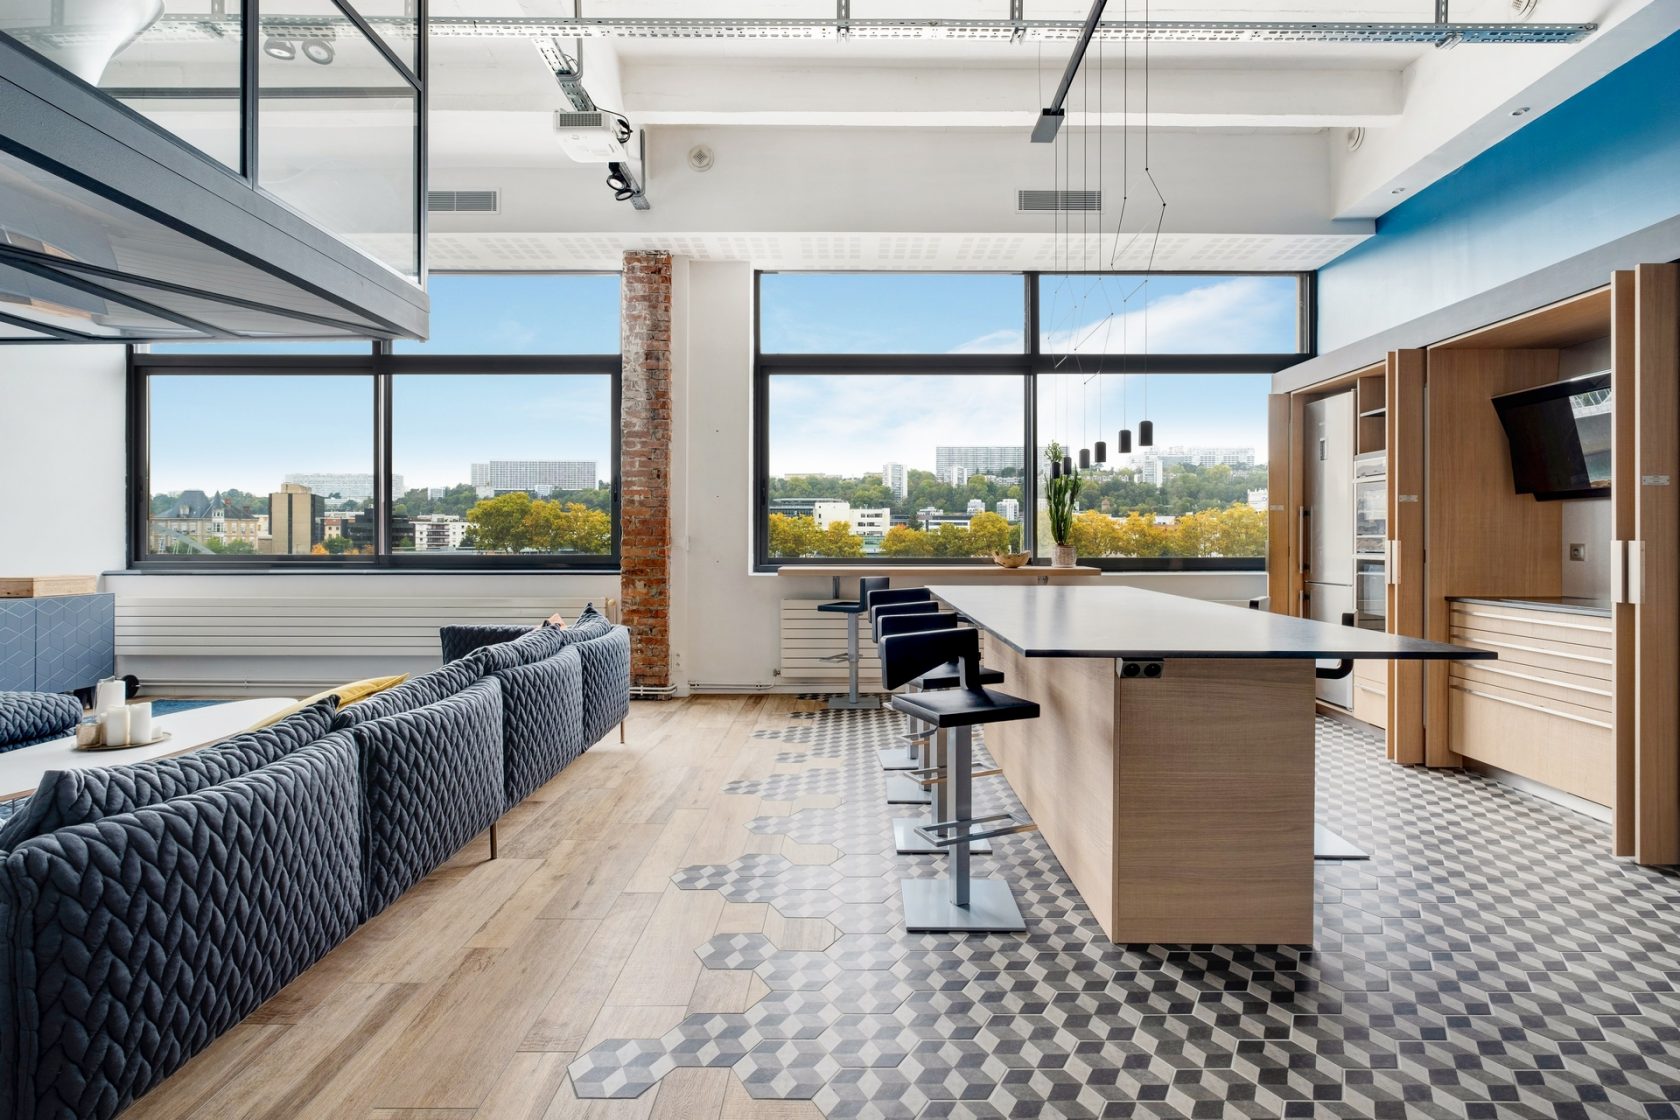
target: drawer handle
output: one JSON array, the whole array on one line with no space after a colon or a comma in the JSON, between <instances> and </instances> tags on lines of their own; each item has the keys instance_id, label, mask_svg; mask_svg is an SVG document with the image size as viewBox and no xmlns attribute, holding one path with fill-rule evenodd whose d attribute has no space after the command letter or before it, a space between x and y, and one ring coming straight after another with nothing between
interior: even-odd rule
<instances>
[{"instance_id":1,"label":"drawer handle","mask_svg":"<svg viewBox=\"0 0 1680 1120\"><path fill-rule=\"evenodd\" d=\"M1464 644L1502 648L1609 666L1613 666L1614 662L1612 658L1601 658L1582 654L1570 653L1539 647L1535 647L1514 642L1496 640L1465 632L1465 628L1458 627L1452 637L1456 640L1461 640Z\"/></svg>"},{"instance_id":2,"label":"drawer handle","mask_svg":"<svg viewBox=\"0 0 1680 1120\"><path fill-rule=\"evenodd\" d=\"M1455 690L1467 695L1537 712L1551 716L1609 730L1614 730L1613 725L1549 708L1541 705L1531 704L1461 686L1455 686Z\"/></svg>"},{"instance_id":3,"label":"drawer handle","mask_svg":"<svg viewBox=\"0 0 1680 1120\"><path fill-rule=\"evenodd\" d=\"M1516 622L1554 628L1579 630L1609 634L1613 632L1612 627L1576 623L1554 622L1549 619L1530 616L1503 614L1467 609L1461 606L1455 608L1466 616ZM1556 613L1558 612L1535 612L1539 614Z\"/></svg>"},{"instance_id":4,"label":"drawer handle","mask_svg":"<svg viewBox=\"0 0 1680 1120\"><path fill-rule=\"evenodd\" d=\"M1471 663L1457 670L1463 673L1471 669L1521 680L1534 682L1613 699L1614 693L1607 689L1600 689L1561 681L1551 678L1527 674L1491 664L1479 664ZM1462 677L1459 679L1474 679Z\"/></svg>"}]
</instances>

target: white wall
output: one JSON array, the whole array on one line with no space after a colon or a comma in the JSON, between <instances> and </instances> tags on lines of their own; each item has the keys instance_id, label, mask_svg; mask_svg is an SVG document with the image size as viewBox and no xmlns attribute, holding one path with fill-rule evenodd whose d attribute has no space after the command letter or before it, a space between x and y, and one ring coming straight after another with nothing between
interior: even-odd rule
<instances>
[{"instance_id":1,"label":"white wall","mask_svg":"<svg viewBox=\"0 0 1680 1120\"><path fill-rule=\"evenodd\" d=\"M102 345L45 344L0 346L0 547L0 575L91 574L123 567L126 557L125 348Z\"/></svg>"},{"instance_id":2,"label":"white wall","mask_svg":"<svg viewBox=\"0 0 1680 1120\"><path fill-rule=\"evenodd\" d=\"M756 574L751 572L752 464L752 268L744 263L677 261L674 269L673 316L673 673L682 691L739 691L778 687L780 601L785 598L829 598L829 579ZM1156 574L1100 577L1108 582L1242 604L1265 593L1263 573Z\"/></svg>"}]
</instances>

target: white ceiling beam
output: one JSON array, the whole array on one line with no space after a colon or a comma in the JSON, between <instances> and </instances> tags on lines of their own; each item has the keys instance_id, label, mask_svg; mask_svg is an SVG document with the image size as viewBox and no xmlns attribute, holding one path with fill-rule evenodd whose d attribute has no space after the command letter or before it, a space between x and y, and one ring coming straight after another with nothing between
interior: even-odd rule
<instances>
[{"instance_id":1,"label":"white ceiling beam","mask_svg":"<svg viewBox=\"0 0 1680 1120\"><path fill-rule=\"evenodd\" d=\"M638 124L676 126L982 128L1031 128L1039 112L1044 76L1029 68L967 67L710 65L686 59L625 64L622 75L626 109ZM1154 69L1149 80L1150 123L1158 127L1265 128L1381 127L1397 123L1404 105L1399 73L1391 69ZM1097 75L1079 79L1069 100L1068 126L1096 124L1111 128L1143 124L1144 81L1138 68L1130 72L1130 113L1125 113L1127 76L1110 66L1102 82L1100 117Z\"/></svg>"}]
</instances>

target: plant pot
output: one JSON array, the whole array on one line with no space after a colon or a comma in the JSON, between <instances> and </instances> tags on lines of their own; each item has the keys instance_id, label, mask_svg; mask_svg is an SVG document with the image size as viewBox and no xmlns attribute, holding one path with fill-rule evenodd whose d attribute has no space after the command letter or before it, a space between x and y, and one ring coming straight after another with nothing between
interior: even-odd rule
<instances>
[{"instance_id":1,"label":"plant pot","mask_svg":"<svg viewBox=\"0 0 1680 1120\"><path fill-rule=\"evenodd\" d=\"M1077 562L1075 546L1057 544L1052 547L1051 556L1051 566L1058 568L1068 568L1076 566Z\"/></svg>"}]
</instances>

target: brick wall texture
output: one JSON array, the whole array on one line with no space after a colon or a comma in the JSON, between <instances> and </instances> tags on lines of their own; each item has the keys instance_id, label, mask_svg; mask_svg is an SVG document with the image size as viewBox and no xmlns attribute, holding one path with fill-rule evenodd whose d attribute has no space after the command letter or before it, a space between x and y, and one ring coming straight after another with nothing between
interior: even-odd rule
<instances>
[{"instance_id":1,"label":"brick wall texture","mask_svg":"<svg viewBox=\"0 0 1680 1120\"><path fill-rule=\"evenodd\" d=\"M670 475L671 406L670 345L672 266L669 252L635 251L624 254L622 286L621 583L621 619L632 631L632 685L657 689L671 684L669 625L670 587Z\"/></svg>"}]
</instances>

